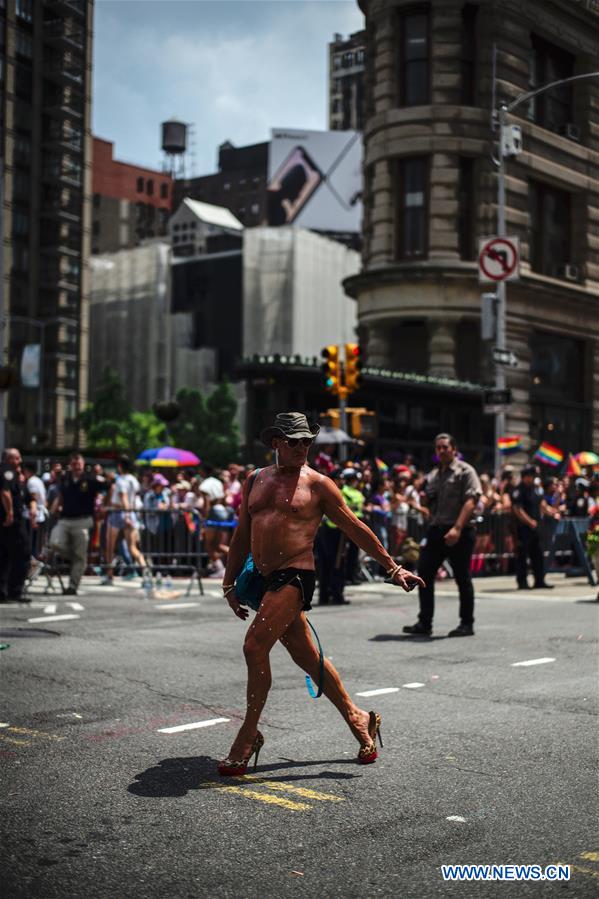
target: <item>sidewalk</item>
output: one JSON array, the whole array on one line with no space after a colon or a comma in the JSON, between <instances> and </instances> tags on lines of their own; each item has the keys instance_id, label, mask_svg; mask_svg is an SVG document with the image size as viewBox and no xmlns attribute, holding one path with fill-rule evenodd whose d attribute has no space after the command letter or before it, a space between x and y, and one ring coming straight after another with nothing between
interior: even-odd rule
<instances>
[{"instance_id":1,"label":"sidewalk","mask_svg":"<svg viewBox=\"0 0 599 899\"><path fill-rule=\"evenodd\" d=\"M596 600L599 590L597 585L591 586L586 577L567 577L560 573L546 575L546 581L555 588L551 590L536 589L527 591L517 590L515 575L506 575L486 577L478 577L473 580L475 595L479 598L502 595L524 599L533 599L537 598L562 600ZM454 580L450 577L435 582L435 594L439 596L457 596L457 587ZM361 592L381 592L387 589L397 589L380 581L350 587L352 591Z\"/></svg>"}]
</instances>

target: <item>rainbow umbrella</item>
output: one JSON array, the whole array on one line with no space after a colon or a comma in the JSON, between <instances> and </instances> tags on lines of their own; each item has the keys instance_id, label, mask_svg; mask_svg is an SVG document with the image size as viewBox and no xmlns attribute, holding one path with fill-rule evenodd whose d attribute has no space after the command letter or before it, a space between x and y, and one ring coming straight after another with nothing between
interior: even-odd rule
<instances>
[{"instance_id":1,"label":"rainbow umbrella","mask_svg":"<svg viewBox=\"0 0 599 899\"><path fill-rule=\"evenodd\" d=\"M599 464L599 455L593 452L587 451L582 451L575 455L574 457L579 464L583 466L591 466Z\"/></svg>"},{"instance_id":2,"label":"rainbow umbrella","mask_svg":"<svg viewBox=\"0 0 599 899\"><path fill-rule=\"evenodd\" d=\"M171 467L175 468L188 467L193 467L200 464L200 459L193 453L189 451L168 446L148 449L140 454L136 461L137 464L148 464L153 467Z\"/></svg>"}]
</instances>

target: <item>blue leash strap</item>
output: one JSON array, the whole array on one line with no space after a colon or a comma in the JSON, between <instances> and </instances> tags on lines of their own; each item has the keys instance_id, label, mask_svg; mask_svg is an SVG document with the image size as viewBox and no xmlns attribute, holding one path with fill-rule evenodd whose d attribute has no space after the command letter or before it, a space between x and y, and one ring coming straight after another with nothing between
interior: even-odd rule
<instances>
[{"instance_id":1,"label":"blue leash strap","mask_svg":"<svg viewBox=\"0 0 599 899\"><path fill-rule=\"evenodd\" d=\"M322 647L316 631L310 621L306 618L307 621L314 635L319 651L319 676L318 691L315 690L311 677L308 675L305 676L306 684L308 691L313 699L317 699L323 694L324 674L324 657Z\"/></svg>"}]
</instances>

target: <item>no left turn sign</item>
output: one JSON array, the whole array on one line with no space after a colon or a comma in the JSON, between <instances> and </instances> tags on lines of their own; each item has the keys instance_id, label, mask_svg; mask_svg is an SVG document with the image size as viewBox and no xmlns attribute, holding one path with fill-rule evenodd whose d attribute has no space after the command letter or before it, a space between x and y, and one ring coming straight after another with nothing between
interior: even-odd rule
<instances>
[{"instance_id":1,"label":"no left turn sign","mask_svg":"<svg viewBox=\"0 0 599 899\"><path fill-rule=\"evenodd\" d=\"M479 282L498 282L517 279L519 275L519 239L515 237L495 237L483 239L479 242Z\"/></svg>"}]
</instances>

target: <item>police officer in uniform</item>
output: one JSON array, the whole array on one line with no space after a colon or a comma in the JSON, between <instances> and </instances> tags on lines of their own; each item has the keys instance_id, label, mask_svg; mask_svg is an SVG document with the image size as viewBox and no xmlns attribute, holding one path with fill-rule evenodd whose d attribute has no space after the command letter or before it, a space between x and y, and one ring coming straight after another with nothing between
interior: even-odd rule
<instances>
[{"instance_id":1,"label":"police officer in uniform","mask_svg":"<svg viewBox=\"0 0 599 899\"><path fill-rule=\"evenodd\" d=\"M21 455L18 449L10 448L3 451L0 467L0 602L4 603L14 601L31 601L23 596L23 589L30 561L30 549L23 512L23 496L19 478L21 461Z\"/></svg>"},{"instance_id":2,"label":"police officer in uniform","mask_svg":"<svg viewBox=\"0 0 599 899\"><path fill-rule=\"evenodd\" d=\"M536 589L553 589L553 585L547 584L544 578L544 564L540 533L540 525L543 515L549 515L559 520L560 514L546 503L542 486L534 484L538 469L533 465L527 465L522 470L520 483L512 492L511 496L517 541L516 570L517 585L519 590ZM534 586L530 587L527 580L527 567L529 558L534 577Z\"/></svg>"},{"instance_id":3,"label":"police officer in uniform","mask_svg":"<svg viewBox=\"0 0 599 899\"><path fill-rule=\"evenodd\" d=\"M426 583L419 588L420 612L416 624L403 627L403 633L415 636L431 636L435 602L434 591L436 573L445 559L449 559L458 588L460 601L459 605L460 623L448 633L449 637L473 636L475 595L470 570L470 565L475 541L474 510L482 491L478 475L473 467L459 458L456 441L450 434L442 433L435 437L435 450L440 464L426 476L425 501L431 512L426 540L421 545L418 573Z\"/></svg>"}]
</instances>

